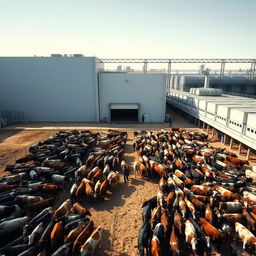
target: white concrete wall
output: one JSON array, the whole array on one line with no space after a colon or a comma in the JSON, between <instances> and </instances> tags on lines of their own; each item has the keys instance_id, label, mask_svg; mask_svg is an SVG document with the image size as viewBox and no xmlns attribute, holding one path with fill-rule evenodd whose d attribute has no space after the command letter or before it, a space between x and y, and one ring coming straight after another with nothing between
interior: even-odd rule
<instances>
[{"instance_id":1,"label":"white concrete wall","mask_svg":"<svg viewBox=\"0 0 256 256\"><path fill-rule=\"evenodd\" d=\"M109 103L140 103L139 120L141 120L141 116L143 113L147 113L145 117L145 122L163 122L165 117L166 98L165 93L165 75L161 74L137 74L115 73L100 73L100 117L101 121L105 116L109 122L110 118Z\"/></svg>"},{"instance_id":2,"label":"white concrete wall","mask_svg":"<svg viewBox=\"0 0 256 256\"><path fill-rule=\"evenodd\" d=\"M97 93L97 89L96 85L97 79L97 71L100 67L100 63L96 65L96 58L92 57L87 57L83 58L77 57L70 58L64 57L2 57L0 60L0 109L18 111L24 111L25 121L97 121L97 103L96 99Z\"/></svg>"}]
</instances>

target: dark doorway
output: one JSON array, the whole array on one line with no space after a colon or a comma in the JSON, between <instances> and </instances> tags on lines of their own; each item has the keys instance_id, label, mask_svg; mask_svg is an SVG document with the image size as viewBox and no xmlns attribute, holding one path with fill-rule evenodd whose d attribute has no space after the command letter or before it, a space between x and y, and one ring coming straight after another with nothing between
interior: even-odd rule
<instances>
[{"instance_id":1,"label":"dark doorway","mask_svg":"<svg viewBox=\"0 0 256 256\"><path fill-rule=\"evenodd\" d=\"M138 122L138 109L111 109L111 122Z\"/></svg>"}]
</instances>

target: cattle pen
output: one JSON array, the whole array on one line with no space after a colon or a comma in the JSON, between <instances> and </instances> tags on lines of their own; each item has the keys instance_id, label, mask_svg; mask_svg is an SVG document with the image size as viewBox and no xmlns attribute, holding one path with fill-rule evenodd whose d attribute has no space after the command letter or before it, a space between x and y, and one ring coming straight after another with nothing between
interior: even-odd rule
<instances>
[{"instance_id":1,"label":"cattle pen","mask_svg":"<svg viewBox=\"0 0 256 256\"><path fill-rule=\"evenodd\" d=\"M138 255L137 244L138 230L142 223L141 216L141 206L145 199L153 197L158 192L158 183L159 179L155 177L151 180L143 179L139 177L135 177L133 171L130 176L130 182L124 185L123 179L112 194L102 202L85 202L84 206L91 211L93 220L96 226L101 225L103 228L103 235L101 248L97 248L96 255L100 256L107 255L124 255L122 256ZM131 168L138 157L132 146L133 142L133 132L136 130L152 130L159 131L162 129L170 130L167 124L147 124L126 125L120 124L111 124L99 126L99 124L91 124L87 126L79 124L74 124L70 125L64 124L41 124L13 126L1 129L0 138L0 166L2 171L4 166L12 163L17 159L27 154L27 150L30 145L34 143L45 139L59 131L74 130L74 129L81 130L107 131L109 129L114 129L128 132L128 137L125 149L125 155L124 157ZM184 127L190 131L202 131L185 120L181 119L177 116L174 123L175 126ZM217 147L228 148L229 151L238 152L219 142L213 142L209 144ZM256 165L256 157L252 156L250 162L251 165ZM59 203L64 201L68 197L66 192L61 197ZM246 159L246 153L241 155L241 159ZM1 176L4 174L1 171Z\"/></svg>"}]
</instances>

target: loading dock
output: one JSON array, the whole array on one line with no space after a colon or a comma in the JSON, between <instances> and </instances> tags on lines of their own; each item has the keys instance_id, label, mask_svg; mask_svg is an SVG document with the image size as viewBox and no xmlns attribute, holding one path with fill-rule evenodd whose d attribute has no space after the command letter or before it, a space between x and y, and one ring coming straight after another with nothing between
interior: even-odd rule
<instances>
[{"instance_id":1,"label":"loading dock","mask_svg":"<svg viewBox=\"0 0 256 256\"><path fill-rule=\"evenodd\" d=\"M144 114L144 122L164 122L165 116L166 98L165 94L166 90L165 86L166 82L165 75L161 74L136 74L124 73L100 72L99 77L99 114L101 122L141 122Z\"/></svg>"},{"instance_id":2,"label":"loading dock","mask_svg":"<svg viewBox=\"0 0 256 256\"><path fill-rule=\"evenodd\" d=\"M116 103L111 103L110 106L110 116L111 122L138 122L139 114L139 104L137 103L128 103L124 104Z\"/></svg>"}]
</instances>

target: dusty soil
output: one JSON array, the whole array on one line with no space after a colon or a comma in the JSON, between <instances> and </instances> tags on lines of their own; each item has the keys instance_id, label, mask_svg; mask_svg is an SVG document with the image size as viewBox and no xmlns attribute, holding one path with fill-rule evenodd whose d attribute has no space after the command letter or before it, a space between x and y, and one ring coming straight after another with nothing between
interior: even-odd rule
<instances>
[{"instance_id":1,"label":"dusty soil","mask_svg":"<svg viewBox=\"0 0 256 256\"><path fill-rule=\"evenodd\" d=\"M137 236L139 228L142 222L141 217L142 208L141 207L143 201L155 195L158 189L158 180L156 179L152 181L147 180L143 180L139 177L135 177L133 171L130 176L130 180L128 184L125 184L122 179L120 184L116 188L114 192L109 194L105 202L100 201L94 202L85 202L84 206L90 209L92 213L92 219L95 223L95 225L102 225L104 230L101 248L98 248L95 255L100 256L104 256L108 255L115 256L129 256L138 255L136 247L137 243ZM45 139L56 132L56 130L51 131L43 130L30 131L28 130L14 130L10 131L4 130L0 130L0 170L3 176L3 169L6 164L13 163L15 159L20 157L27 153L28 146L35 142ZM133 151L132 142L133 144L133 131L128 131L129 138L127 142L125 159L131 167L138 155ZM230 151L228 146L218 142L211 145L227 148ZM67 192L59 197L59 202L64 201L67 194ZM237 150L230 150L235 153L237 153ZM244 154L241 158L245 158Z\"/></svg>"},{"instance_id":2,"label":"dusty soil","mask_svg":"<svg viewBox=\"0 0 256 256\"><path fill-rule=\"evenodd\" d=\"M56 132L50 131L34 131L8 130L0 130L0 177L3 176L3 168L8 164L12 163L17 159L27 154L28 152L28 147L32 144L41 140L44 140Z\"/></svg>"},{"instance_id":3,"label":"dusty soil","mask_svg":"<svg viewBox=\"0 0 256 256\"><path fill-rule=\"evenodd\" d=\"M141 213L142 209L141 206L144 200L153 196L156 194L158 187L158 180L153 181L143 180L139 177L135 177L132 169L129 184L124 184L123 179L111 196L109 194L109 200L103 203L99 202L92 205L87 204L86 206L89 207L92 212L93 219L97 225L100 225L104 226L104 231L102 243L102 248L98 249L97 255L110 255L117 256L119 255L126 256L138 255L135 247L137 244L137 236L139 228L142 222L141 219ZM133 140L131 134L133 133L129 133L129 138L127 142L125 158L128 164L132 166L132 163L136 160L137 156L132 147Z\"/></svg>"}]
</instances>

